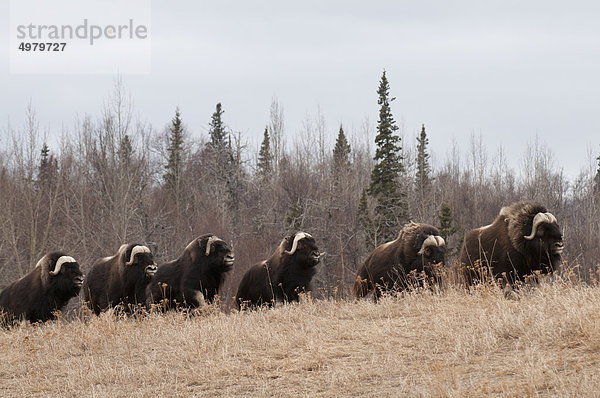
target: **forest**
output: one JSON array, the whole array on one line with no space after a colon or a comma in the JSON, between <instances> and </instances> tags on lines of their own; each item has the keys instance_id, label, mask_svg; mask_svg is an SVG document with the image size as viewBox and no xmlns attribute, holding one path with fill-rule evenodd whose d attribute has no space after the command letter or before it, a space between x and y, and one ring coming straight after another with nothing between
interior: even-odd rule
<instances>
[{"instance_id":1,"label":"forest","mask_svg":"<svg viewBox=\"0 0 600 398\"><path fill-rule=\"evenodd\" d=\"M456 259L465 231L493 222L501 207L519 200L534 200L546 206L557 218L565 236L564 266L575 271L583 281L595 280L600 250L595 233L600 219L600 157L592 153L577 178L567 178L562 171L560 158L538 138L522 146L522 160L519 165L508 164L503 148L486 148L484 134L472 135L468 148L452 147L432 161L426 124L418 127L421 133L414 137L400 131L393 117L391 89L384 72L377 88L379 111L376 124L366 120L360 128L347 129L343 124L331 130L320 113L307 119L301 126L286 126L284 105L274 98L259 148L253 149L244 135L227 127L227 104L217 103L214 109L206 110L209 134L191 134L183 113L174 105L172 120L165 120L165 128L157 129L134 117L133 102L121 80L117 79L99 116L86 116L76 121L72 129L49 133L59 138L49 146L48 132L42 130L33 105L28 106L24 126L7 126L0 144L0 289L29 271L46 252L62 249L77 259L85 273L96 258L113 255L122 243L141 242L152 248L158 263L177 258L189 241L204 233L213 233L229 242L236 254L236 263L223 288L223 297L232 297L243 274L251 265L268 257L288 231L303 230L314 236L321 251L327 252L312 283L318 293L328 297L347 298L358 267L369 252L378 245L395 238L403 224L411 220L435 225L448 243L447 265L451 266ZM327 146L327 137L336 136L334 147Z\"/></svg>"}]
</instances>

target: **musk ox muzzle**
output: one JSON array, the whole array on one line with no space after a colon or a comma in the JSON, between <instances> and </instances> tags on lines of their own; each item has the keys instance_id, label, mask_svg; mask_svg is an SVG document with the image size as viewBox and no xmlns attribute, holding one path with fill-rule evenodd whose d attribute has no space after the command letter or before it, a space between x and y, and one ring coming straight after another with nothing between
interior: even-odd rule
<instances>
[{"instance_id":1,"label":"musk ox muzzle","mask_svg":"<svg viewBox=\"0 0 600 398\"><path fill-rule=\"evenodd\" d=\"M80 288L83 286L84 280L84 276L76 276L73 278L73 282L75 286Z\"/></svg>"},{"instance_id":2,"label":"musk ox muzzle","mask_svg":"<svg viewBox=\"0 0 600 398\"><path fill-rule=\"evenodd\" d=\"M326 252L313 251L311 254L310 259L316 264L317 264L322 260L320 259L326 255Z\"/></svg>"},{"instance_id":3,"label":"musk ox muzzle","mask_svg":"<svg viewBox=\"0 0 600 398\"><path fill-rule=\"evenodd\" d=\"M229 253L231 254L227 254L224 258L224 264L229 267L232 267L234 263L235 259L235 257L233 253Z\"/></svg>"},{"instance_id":4,"label":"musk ox muzzle","mask_svg":"<svg viewBox=\"0 0 600 398\"><path fill-rule=\"evenodd\" d=\"M145 272L148 277L152 277L157 272L158 268L156 262L145 267Z\"/></svg>"},{"instance_id":5,"label":"musk ox muzzle","mask_svg":"<svg viewBox=\"0 0 600 398\"><path fill-rule=\"evenodd\" d=\"M563 241L560 241L555 243L553 249L552 248L552 253L556 255L562 255L562 254L564 250L564 245Z\"/></svg>"}]
</instances>

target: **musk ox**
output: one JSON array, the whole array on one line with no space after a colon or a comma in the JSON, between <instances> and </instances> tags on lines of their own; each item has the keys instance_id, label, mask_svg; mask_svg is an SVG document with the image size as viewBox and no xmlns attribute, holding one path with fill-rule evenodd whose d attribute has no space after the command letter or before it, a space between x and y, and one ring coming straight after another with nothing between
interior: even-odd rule
<instances>
[{"instance_id":1,"label":"musk ox","mask_svg":"<svg viewBox=\"0 0 600 398\"><path fill-rule=\"evenodd\" d=\"M53 252L42 257L33 270L4 289L0 294L0 312L4 312L8 324L19 319L25 319L31 322L46 321L54 318L54 312L62 309L71 298L78 295L84 279L78 263L73 258L61 252Z\"/></svg>"},{"instance_id":2,"label":"musk ox","mask_svg":"<svg viewBox=\"0 0 600 398\"><path fill-rule=\"evenodd\" d=\"M544 206L533 202L519 202L502 208L499 214L492 224L472 230L466 236L460 253L460 265L465 277L465 282L469 285L484 280L486 275L491 275L495 278L500 278L502 283L507 283L511 285L528 275L551 272L559 266L564 246L562 234L556 219Z\"/></svg>"},{"instance_id":3,"label":"musk ox","mask_svg":"<svg viewBox=\"0 0 600 398\"><path fill-rule=\"evenodd\" d=\"M123 244L114 256L102 258L96 261L86 276L83 288L84 298L90 308L97 315L102 311L122 303L128 309L140 304L145 305L145 298L146 288L151 278L157 272L157 266L153 259L153 255L148 247L138 244Z\"/></svg>"},{"instance_id":4,"label":"musk ox","mask_svg":"<svg viewBox=\"0 0 600 398\"><path fill-rule=\"evenodd\" d=\"M238 309L247 305L252 307L264 304L271 305L277 302L299 301L299 293L309 291L311 279L316 272L316 266L325 254L320 252L313 237L309 234L304 232L296 232L285 237L275 251L268 259L253 266L245 273L240 283L236 296L236 304Z\"/></svg>"},{"instance_id":5,"label":"musk ox","mask_svg":"<svg viewBox=\"0 0 600 398\"><path fill-rule=\"evenodd\" d=\"M225 279L225 274L232 269L234 262L234 254L228 245L221 239L211 234L207 234L194 239L184 250L179 258L159 266L157 271L147 289L147 304L160 303L162 309L174 308L178 306L186 308L195 308L203 305L205 301L212 302L217 294Z\"/></svg>"},{"instance_id":6,"label":"musk ox","mask_svg":"<svg viewBox=\"0 0 600 398\"><path fill-rule=\"evenodd\" d=\"M405 225L400 232L396 240L378 246L366 259L358 270L356 278L352 288L353 295L357 298L364 297L373 290L375 299L379 298L384 291L392 289L402 290L411 285L411 281L407 278L413 273L418 277L424 272L428 278L435 278L439 266L443 266L445 262L446 245L444 239L440 237L438 229L430 225L412 222Z\"/></svg>"}]
</instances>

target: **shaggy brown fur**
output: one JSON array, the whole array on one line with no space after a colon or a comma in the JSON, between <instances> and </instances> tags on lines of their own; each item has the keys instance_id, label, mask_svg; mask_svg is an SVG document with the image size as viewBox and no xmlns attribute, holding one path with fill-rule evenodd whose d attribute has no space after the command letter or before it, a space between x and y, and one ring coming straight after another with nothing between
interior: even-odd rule
<instances>
[{"instance_id":1,"label":"shaggy brown fur","mask_svg":"<svg viewBox=\"0 0 600 398\"><path fill-rule=\"evenodd\" d=\"M137 305L145 305L145 293L146 287L157 268L151 252L138 252L133 259L133 263L129 264L132 251L136 246L148 250L148 248L140 244L123 244L114 256L98 259L93 265L86 277L83 288L84 298L90 308L97 315L102 311L120 304L124 305L128 310Z\"/></svg>"},{"instance_id":2,"label":"shaggy brown fur","mask_svg":"<svg viewBox=\"0 0 600 398\"><path fill-rule=\"evenodd\" d=\"M71 298L77 296L83 283L83 276L77 262L69 262L63 263L59 273L55 275L50 274L54 269L58 259L67 255L61 252L53 252L41 258L34 269L27 274L4 289L0 294L0 312L4 312L4 317L8 324L22 318L34 322L40 321L44 322L54 318L54 312L63 308Z\"/></svg>"},{"instance_id":3,"label":"shaggy brown fur","mask_svg":"<svg viewBox=\"0 0 600 398\"><path fill-rule=\"evenodd\" d=\"M232 269L234 261L234 256L232 251L224 241L211 234L207 234L199 237L190 242L179 258L159 266L157 271L147 288L147 303L149 307L152 303L161 304L162 309L170 309L178 307L195 308L203 305L205 301L212 302L217 294L224 281L226 273ZM212 244L208 245L210 239Z\"/></svg>"},{"instance_id":4,"label":"shaggy brown fur","mask_svg":"<svg viewBox=\"0 0 600 398\"><path fill-rule=\"evenodd\" d=\"M553 272L560 264L563 245L562 236L559 225L555 222L545 222L539 225L533 240L524 239L532 233L533 221L538 213L547 213L546 207L534 202L519 202L503 208L492 224L472 230L465 237L460 256L460 265L468 286L484 280L489 276L511 284L537 272L544 273Z\"/></svg>"},{"instance_id":5,"label":"shaggy brown fur","mask_svg":"<svg viewBox=\"0 0 600 398\"><path fill-rule=\"evenodd\" d=\"M320 253L313 237L305 233L297 232L285 237L270 258L255 265L246 272L241 281L236 296L236 304L238 308L246 306L252 307L264 304L272 306L276 302L284 302L299 301L299 293L311 291L310 283L316 271L316 267L324 253ZM290 254L295 238L297 234L305 234L304 238L298 240L297 247L294 253Z\"/></svg>"},{"instance_id":6,"label":"shaggy brown fur","mask_svg":"<svg viewBox=\"0 0 600 398\"><path fill-rule=\"evenodd\" d=\"M430 236L439 237L439 231L431 225L411 222L405 225L396 240L378 246L365 260L357 272L356 280L352 288L353 295L358 298L366 296L369 292L374 291L375 298L379 298L383 291L391 289L404 289L411 284L408 276L412 273L418 275L424 272L427 277L435 277L437 265L443 265L445 261L446 246L434 240L437 244L430 244L420 252L424 243Z\"/></svg>"}]
</instances>

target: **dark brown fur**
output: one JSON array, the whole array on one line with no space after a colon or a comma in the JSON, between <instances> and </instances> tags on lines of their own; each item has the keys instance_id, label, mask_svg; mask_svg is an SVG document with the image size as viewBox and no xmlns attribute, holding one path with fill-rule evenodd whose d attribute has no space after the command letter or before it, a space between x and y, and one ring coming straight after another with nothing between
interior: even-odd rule
<instances>
[{"instance_id":1,"label":"dark brown fur","mask_svg":"<svg viewBox=\"0 0 600 398\"><path fill-rule=\"evenodd\" d=\"M238 308L246 306L252 307L264 304L272 305L276 302L284 302L299 301L299 293L311 291L310 283L316 271L316 267L322 256L313 237L307 237L299 240L295 253L290 255L284 252L291 250L296 232L285 237L272 255L265 261L260 262L249 269L242 278L236 296L236 304Z\"/></svg>"},{"instance_id":2,"label":"dark brown fur","mask_svg":"<svg viewBox=\"0 0 600 398\"><path fill-rule=\"evenodd\" d=\"M233 252L224 241L217 241L212 244L209 256L205 255L208 238L214 235L207 234L194 239L184 250L181 256L177 259L161 265L147 288L147 302L149 306L154 303L160 304L162 309L169 309L177 307L194 308L201 306L204 300L212 303L225 279L225 274L233 268Z\"/></svg>"},{"instance_id":3,"label":"dark brown fur","mask_svg":"<svg viewBox=\"0 0 600 398\"><path fill-rule=\"evenodd\" d=\"M532 275L536 272L547 273L557 269L561 261L561 255L553 253L553 247L557 244L562 245L562 234L557 223L547 223L541 224L534 239L529 241L525 239L532 231L533 220L537 213L546 213L547 209L538 203L530 202L518 202L502 209L497 217L491 225L472 230L466 236L461 250L460 265L467 284L471 285L486 278L489 273L496 279L500 278L504 282L512 284L528 275Z\"/></svg>"},{"instance_id":4,"label":"dark brown fur","mask_svg":"<svg viewBox=\"0 0 600 398\"><path fill-rule=\"evenodd\" d=\"M401 291L413 283L407 277L412 273L419 275L423 272L429 277L436 277L436 269L439 264L443 265L445 261L445 246L429 246L423 255L418 254L424 242L430 235L439 236L439 231L431 225L416 223L409 223L404 226L396 240L378 246L365 260L358 270L355 282L352 288L353 295L358 298L363 297L373 291L376 298L380 297L383 291L392 289Z\"/></svg>"},{"instance_id":5,"label":"dark brown fur","mask_svg":"<svg viewBox=\"0 0 600 398\"><path fill-rule=\"evenodd\" d=\"M83 288L84 299L96 315L109 308L122 304L128 309L132 309L137 305L145 305L145 294L146 288L151 278L146 268L155 265L152 253L137 253L134 257L134 262L130 265L125 264L130 261L132 249L139 244L123 244L115 256L98 259L92 266L86 277Z\"/></svg>"},{"instance_id":6,"label":"dark brown fur","mask_svg":"<svg viewBox=\"0 0 600 398\"><path fill-rule=\"evenodd\" d=\"M4 313L5 320L9 324L20 319L25 319L31 322L44 322L54 318L54 312L62 309L72 297L78 296L83 278L78 263L64 263L58 275L53 276L48 273L53 270L58 259L67 254L60 252L53 252L42 257L37 266L27 274L4 289L0 294L0 311Z\"/></svg>"}]
</instances>

